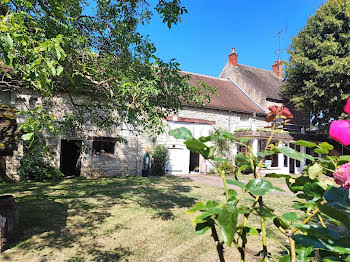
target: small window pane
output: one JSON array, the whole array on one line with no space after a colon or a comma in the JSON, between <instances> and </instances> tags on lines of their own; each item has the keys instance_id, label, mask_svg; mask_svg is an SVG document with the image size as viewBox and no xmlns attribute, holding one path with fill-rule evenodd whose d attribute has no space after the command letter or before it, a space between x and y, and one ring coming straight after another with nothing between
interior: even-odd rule
<instances>
[{"instance_id":1,"label":"small window pane","mask_svg":"<svg viewBox=\"0 0 350 262\"><path fill-rule=\"evenodd\" d=\"M0 104L6 105L10 105L11 99L11 93L8 91L0 91Z\"/></svg>"}]
</instances>

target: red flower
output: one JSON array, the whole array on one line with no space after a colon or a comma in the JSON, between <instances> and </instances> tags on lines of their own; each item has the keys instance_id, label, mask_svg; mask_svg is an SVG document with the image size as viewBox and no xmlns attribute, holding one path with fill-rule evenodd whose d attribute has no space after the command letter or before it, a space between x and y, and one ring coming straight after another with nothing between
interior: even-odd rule
<instances>
[{"instance_id":1,"label":"red flower","mask_svg":"<svg viewBox=\"0 0 350 262\"><path fill-rule=\"evenodd\" d=\"M281 106L281 109L279 114L286 117L287 118L293 118L293 116L289 109L283 106Z\"/></svg>"},{"instance_id":2,"label":"red flower","mask_svg":"<svg viewBox=\"0 0 350 262\"><path fill-rule=\"evenodd\" d=\"M269 106L268 108L270 111L267 116L266 118L266 122L270 122L274 120L276 117L279 118L293 118L293 116L289 110L289 109L283 106L279 107L275 105L271 105L273 106Z\"/></svg>"},{"instance_id":3,"label":"red flower","mask_svg":"<svg viewBox=\"0 0 350 262\"><path fill-rule=\"evenodd\" d=\"M268 108L270 111L272 113L276 115L277 115L278 111L278 106L274 105L273 106L269 106Z\"/></svg>"},{"instance_id":4,"label":"red flower","mask_svg":"<svg viewBox=\"0 0 350 262\"><path fill-rule=\"evenodd\" d=\"M332 121L330 126L329 133L330 137L346 146L350 144L350 121L346 120L334 120L336 121ZM346 113L350 114L350 99L348 99L346 104L344 110Z\"/></svg>"}]
</instances>

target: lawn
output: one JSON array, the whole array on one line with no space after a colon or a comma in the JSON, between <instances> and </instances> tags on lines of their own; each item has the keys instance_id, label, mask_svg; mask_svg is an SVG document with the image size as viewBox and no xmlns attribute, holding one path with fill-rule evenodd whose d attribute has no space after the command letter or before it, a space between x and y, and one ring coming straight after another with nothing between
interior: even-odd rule
<instances>
[{"instance_id":1,"label":"lawn","mask_svg":"<svg viewBox=\"0 0 350 262\"><path fill-rule=\"evenodd\" d=\"M0 255L1 261L114 261L217 261L216 249L209 232L201 236L197 236L191 223L192 215L185 214L186 210L198 201L209 199L220 200L224 197L222 188L210 186L171 176L146 178L138 177L104 178L89 180L77 179L64 181L56 183L16 183L10 184L0 183L0 194L11 194L15 195L20 214L21 232L19 241L5 244L6 251ZM271 194L264 202L269 205L277 208L276 212L280 214L288 211L294 197L288 196ZM248 257L247 261L259 261L259 257L253 256L262 248L258 237L247 248ZM238 253L229 247L226 252L227 261L238 261ZM272 254L281 251L280 246L272 244ZM251 226L258 226L258 219L253 217ZM271 237L278 239L283 238L279 235L275 235L269 230Z\"/></svg>"}]
</instances>

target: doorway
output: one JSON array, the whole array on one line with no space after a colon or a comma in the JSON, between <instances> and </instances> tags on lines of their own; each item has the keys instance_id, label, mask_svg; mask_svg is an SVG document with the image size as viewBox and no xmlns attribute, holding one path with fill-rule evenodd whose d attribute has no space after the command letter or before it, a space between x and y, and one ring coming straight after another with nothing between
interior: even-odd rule
<instances>
[{"instance_id":1,"label":"doorway","mask_svg":"<svg viewBox=\"0 0 350 262\"><path fill-rule=\"evenodd\" d=\"M0 181L3 180L7 179L6 178L6 156L0 156Z\"/></svg>"},{"instance_id":2,"label":"doorway","mask_svg":"<svg viewBox=\"0 0 350 262\"><path fill-rule=\"evenodd\" d=\"M190 152L190 159L189 172L195 171L194 170L198 167L199 169L199 155L198 153Z\"/></svg>"},{"instance_id":3,"label":"doorway","mask_svg":"<svg viewBox=\"0 0 350 262\"><path fill-rule=\"evenodd\" d=\"M295 160L289 157L289 172L290 174L294 174L295 172ZM289 144L289 147L295 149L295 148L294 144Z\"/></svg>"},{"instance_id":4,"label":"doorway","mask_svg":"<svg viewBox=\"0 0 350 262\"><path fill-rule=\"evenodd\" d=\"M60 166L60 169L65 176L80 176L81 163L80 162L80 157L82 142L81 140L61 140Z\"/></svg>"}]
</instances>

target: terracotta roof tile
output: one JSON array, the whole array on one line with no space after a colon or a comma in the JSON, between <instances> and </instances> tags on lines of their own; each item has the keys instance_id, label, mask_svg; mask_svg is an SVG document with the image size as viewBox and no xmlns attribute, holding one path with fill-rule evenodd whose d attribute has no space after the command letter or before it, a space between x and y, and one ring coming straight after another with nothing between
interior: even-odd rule
<instances>
[{"instance_id":1,"label":"terracotta roof tile","mask_svg":"<svg viewBox=\"0 0 350 262\"><path fill-rule=\"evenodd\" d=\"M267 98L279 100L283 100L281 94L282 90L281 87L283 83L282 79L279 78L271 71L266 70L244 65L238 63L238 66L234 66L228 62L225 67L227 76L233 79L238 78L240 82L244 82L246 84L254 88L264 94Z\"/></svg>"},{"instance_id":2,"label":"terracotta roof tile","mask_svg":"<svg viewBox=\"0 0 350 262\"><path fill-rule=\"evenodd\" d=\"M191 75L191 79L188 81L190 85L198 86L201 81L208 85L212 87L217 87L217 95L213 95L211 98L210 103L206 103L207 108L208 107L229 110L240 112L244 112L251 113L255 112L259 114L265 114L265 112L259 107L229 80L219 78L210 76L202 75L194 73L186 72L182 72L181 75L187 74Z\"/></svg>"}]
</instances>

